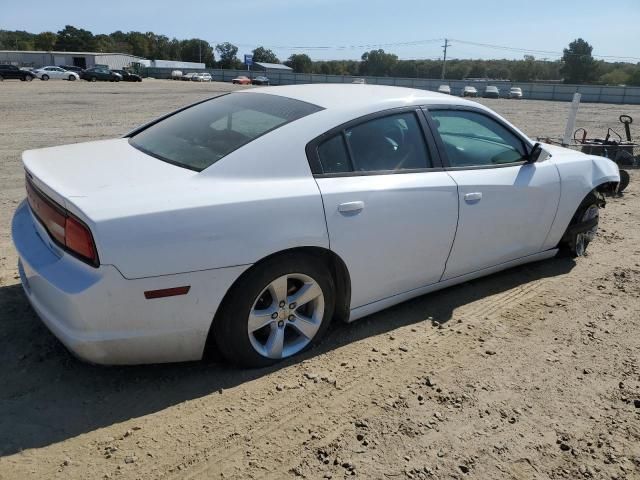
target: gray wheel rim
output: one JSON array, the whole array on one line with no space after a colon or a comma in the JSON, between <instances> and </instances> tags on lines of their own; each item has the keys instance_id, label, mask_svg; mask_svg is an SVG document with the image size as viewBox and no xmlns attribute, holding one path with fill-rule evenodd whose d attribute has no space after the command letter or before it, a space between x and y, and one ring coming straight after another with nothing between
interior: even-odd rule
<instances>
[{"instance_id":1,"label":"gray wheel rim","mask_svg":"<svg viewBox=\"0 0 640 480\"><path fill-rule=\"evenodd\" d=\"M247 320L249 340L257 353L266 358L279 359L292 356L304 349L315 337L322 322L325 307L324 296L321 288L315 280L306 274L298 273L291 273L276 278L266 286L254 301Z\"/></svg>"}]
</instances>

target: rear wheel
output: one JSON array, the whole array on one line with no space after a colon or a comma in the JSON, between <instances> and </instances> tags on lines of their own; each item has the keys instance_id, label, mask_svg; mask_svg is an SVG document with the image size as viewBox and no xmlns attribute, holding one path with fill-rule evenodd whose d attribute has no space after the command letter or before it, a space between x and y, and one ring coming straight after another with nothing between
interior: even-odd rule
<instances>
[{"instance_id":1,"label":"rear wheel","mask_svg":"<svg viewBox=\"0 0 640 480\"><path fill-rule=\"evenodd\" d=\"M26 75L24 79L25 81L30 82L33 80L33 76L31 75Z\"/></svg>"},{"instance_id":2,"label":"rear wheel","mask_svg":"<svg viewBox=\"0 0 640 480\"><path fill-rule=\"evenodd\" d=\"M90 77L89 81L92 82L96 82L97 80L98 79L94 76Z\"/></svg>"},{"instance_id":3,"label":"rear wheel","mask_svg":"<svg viewBox=\"0 0 640 480\"><path fill-rule=\"evenodd\" d=\"M327 328L334 311L334 282L328 269L320 260L308 255L297 254L268 260L258 265L244 275L228 294L214 322L212 334L220 351L228 361L250 367L266 366L295 355L318 343Z\"/></svg>"},{"instance_id":4,"label":"rear wheel","mask_svg":"<svg viewBox=\"0 0 640 480\"><path fill-rule=\"evenodd\" d=\"M0 77L0 82L4 80L4 78L1 74Z\"/></svg>"},{"instance_id":5,"label":"rear wheel","mask_svg":"<svg viewBox=\"0 0 640 480\"><path fill-rule=\"evenodd\" d=\"M68 80L71 81L75 81L76 79L77 78L73 75L69 75Z\"/></svg>"}]
</instances>

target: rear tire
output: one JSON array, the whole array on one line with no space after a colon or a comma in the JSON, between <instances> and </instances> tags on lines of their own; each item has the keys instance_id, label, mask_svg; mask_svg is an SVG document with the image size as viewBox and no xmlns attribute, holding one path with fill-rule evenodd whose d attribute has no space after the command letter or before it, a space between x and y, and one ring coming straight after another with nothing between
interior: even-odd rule
<instances>
[{"instance_id":1,"label":"rear tire","mask_svg":"<svg viewBox=\"0 0 640 480\"><path fill-rule=\"evenodd\" d=\"M321 260L307 254L290 254L269 259L255 266L241 277L227 294L214 320L208 341L214 339L219 351L227 361L247 367L264 367L300 353L314 346L320 341L328 326L333 315L335 303L335 289L333 279L328 268Z\"/></svg>"},{"instance_id":2,"label":"rear tire","mask_svg":"<svg viewBox=\"0 0 640 480\"><path fill-rule=\"evenodd\" d=\"M95 77L90 77L89 81L92 82L96 82L97 80L97 78Z\"/></svg>"},{"instance_id":3,"label":"rear tire","mask_svg":"<svg viewBox=\"0 0 640 480\"><path fill-rule=\"evenodd\" d=\"M76 79L77 78L73 75L70 75L68 78L69 81L75 81Z\"/></svg>"},{"instance_id":4,"label":"rear tire","mask_svg":"<svg viewBox=\"0 0 640 480\"><path fill-rule=\"evenodd\" d=\"M573 217L559 245L561 254L574 258L584 256L588 246L595 237L598 227L599 213L600 207L604 201L602 196L597 192L591 192L581 203ZM596 218L596 225L586 232L574 233L570 233L570 228L576 225L593 219Z\"/></svg>"},{"instance_id":5,"label":"rear tire","mask_svg":"<svg viewBox=\"0 0 640 480\"><path fill-rule=\"evenodd\" d=\"M24 80L28 82L31 82L32 81L34 77L30 75L26 75L28 76L25 76Z\"/></svg>"}]
</instances>

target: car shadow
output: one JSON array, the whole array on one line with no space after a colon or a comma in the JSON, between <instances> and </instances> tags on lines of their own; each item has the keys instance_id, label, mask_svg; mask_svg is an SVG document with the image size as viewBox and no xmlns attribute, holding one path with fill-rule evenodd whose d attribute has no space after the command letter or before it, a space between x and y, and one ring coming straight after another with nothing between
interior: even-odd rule
<instances>
[{"instance_id":1,"label":"car shadow","mask_svg":"<svg viewBox=\"0 0 640 480\"><path fill-rule=\"evenodd\" d=\"M0 287L0 386L0 457L19 452L25 449L42 447L110 425L157 412L168 407L266 376L279 369L359 340L389 332L400 327L420 323L431 317L443 324L449 321L457 308L480 299L544 278L565 274L573 268L574 260L559 258L512 269L411 300L350 324L334 323L321 345L303 355L269 368L245 370L214 361L130 367L105 367L87 364L74 358L39 320L27 302L20 285Z\"/></svg>"}]
</instances>

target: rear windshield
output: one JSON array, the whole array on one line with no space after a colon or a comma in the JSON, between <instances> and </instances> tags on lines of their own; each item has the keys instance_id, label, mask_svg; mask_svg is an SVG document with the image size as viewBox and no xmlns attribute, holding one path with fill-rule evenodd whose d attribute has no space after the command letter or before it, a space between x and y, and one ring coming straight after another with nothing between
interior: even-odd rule
<instances>
[{"instance_id":1,"label":"rear windshield","mask_svg":"<svg viewBox=\"0 0 640 480\"><path fill-rule=\"evenodd\" d=\"M285 124L321 110L318 106L289 98L270 94L244 93L233 93L214 98L176 113L150 126L131 137L129 141L131 145L157 158L182 167L198 171L203 170L230 153L264 134Z\"/></svg>"}]
</instances>

